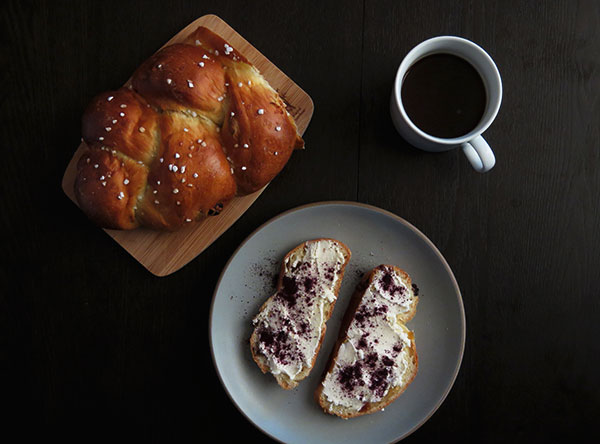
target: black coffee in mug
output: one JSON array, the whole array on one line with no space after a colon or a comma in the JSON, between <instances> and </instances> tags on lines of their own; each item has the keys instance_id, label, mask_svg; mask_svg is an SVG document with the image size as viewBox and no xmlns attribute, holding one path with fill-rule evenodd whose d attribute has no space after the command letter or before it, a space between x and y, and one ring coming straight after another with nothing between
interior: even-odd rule
<instances>
[{"instance_id":1,"label":"black coffee in mug","mask_svg":"<svg viewBox=\"0 0 600 444\"><path fill-rule=\"evenodd\" d=\"M441 138L454 138L466 135L478 125L482 118L487 105L486 89L481 77L475 68L463 58L443 52L426 56L415 63L408 70L402 83L401 96L403 106L410 120L420 129L430 135Z\"/></svg>"}]
</instances>

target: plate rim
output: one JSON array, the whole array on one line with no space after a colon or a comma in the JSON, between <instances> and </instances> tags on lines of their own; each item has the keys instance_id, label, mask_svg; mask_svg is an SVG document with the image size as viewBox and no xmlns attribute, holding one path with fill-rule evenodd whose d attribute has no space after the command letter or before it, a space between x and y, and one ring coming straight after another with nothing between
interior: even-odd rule
<instances>
[{"instance_id":1,"label":"plate rim","mask_svg":"<svg viewBox=\"0 0 600 444\"><path fill-rule=\"evenodd\" d=\"M223 267L214 288L209 311L208 333L211 357L214 368L222 387L232 403L247 421L260 431L274 440L281 443L285 442L266 430L250 418L246 412L240 407L233 397L230 391L224 382L216 361L213 344L213 314L217 293L223 278L231 263L241 249L261 230L276 221L292 213L313 207L339 205L367 209L391 217L408 228L425 241L440 260L450 277L456 291L461 319L460 351L457 362L452 374L451 380L439 400L422 420L413 426L410 430L391 442L399 442L413 433L429 420L444 402L454 385L461 367L465 349L466 339L466 317L462 295L460 288L452 270L445 258L433 242L421 231L408 221L392 212L376 206L360 202L340 200L314 202L302 205L286 210L267 220L250 233L246 237L233 252Z\"/></svg>"}]
</instances>

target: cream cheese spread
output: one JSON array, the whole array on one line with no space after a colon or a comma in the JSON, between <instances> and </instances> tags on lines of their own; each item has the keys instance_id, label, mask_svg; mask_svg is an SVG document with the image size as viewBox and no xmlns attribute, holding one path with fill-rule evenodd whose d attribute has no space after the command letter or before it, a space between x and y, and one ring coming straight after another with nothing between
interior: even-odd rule
<instances>
[{"instance_id":1,"label":"cream cheese spread","mask_svg":"<svg viewBox=\"0 0 600 444\"><path fill-rule=\"evenodd\" d=\"M343 248L334 240L324 240L306 242L304 248L287 257L283 265L280 287L275 295L267 301L261 311L253 320L258 339L258 350L266 358L271 373L276 374L284 373L292 380L306 367L310 367L322 333L326 306L334 302L336 298L335 289L346 261Z\"/></svg>"},{"instance_id":2,"label":"cream cheese spread","mask_svg":"<svg viewBox=\"0 0 600 444\"><path fill-rule=\"evenodd\" d=\"M413 290L407 286L393 268L384 266L377 269L370 284L367 288L348 327L346 340L340 346L334 367L323 380L323 393L331 404L359 411L365 404L381 401L388 393L390 388L401 385L405 376L414 365L410 351L412 344L412 333L396 318L410 312L414 302Z\"/></svg>"}]
</instances>

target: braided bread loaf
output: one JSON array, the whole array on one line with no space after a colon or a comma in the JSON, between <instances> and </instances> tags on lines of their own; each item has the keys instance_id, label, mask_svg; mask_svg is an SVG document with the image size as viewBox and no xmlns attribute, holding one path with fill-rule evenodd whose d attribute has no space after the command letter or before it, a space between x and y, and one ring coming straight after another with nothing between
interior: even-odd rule
<instances>
[{"instance_id":1,"label":"braided bread loaf","mask_svg":"<svg viewBox=\"0 0 600 444\"><path fill-rule=\"evenodd\" d=\"M75 184L75 196L80 206L90 219L105 228L132 229L141 226L164 230L175 230L188 223L220 212L225 204L236 195L248 194L260 189L272 180L286 164L293 150L304 146L295 124L282 99L251 63L221 38L204 27L198 27L185 42L164 47L142 64L125 87L96 96L83 114L82 131L86 150L78 162Z\"/></svg>"}]
</instances>

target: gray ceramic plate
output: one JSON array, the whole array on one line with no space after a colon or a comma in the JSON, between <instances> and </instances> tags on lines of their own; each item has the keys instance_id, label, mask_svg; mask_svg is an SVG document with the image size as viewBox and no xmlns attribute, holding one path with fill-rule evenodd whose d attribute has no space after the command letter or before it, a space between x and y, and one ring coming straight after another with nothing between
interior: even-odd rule
<instances>
[{"instance_id":1,"label":"gray ceramic plate","mask_svg":"<svg viewBox=\"0 0 600 444\"><path fill-rule=\"evenodd\" d=\"M386 443L402 439L422 425L442 403L456 378L463 354L465 339L465 315L459 288L450 268L436 247L417 229L396 215L375 207L347 202L327 202L303 206L283 213L260 227L243 242L226 265L215 290L210 317L210 340L214 363L219 377L232 401L249 420L274 439L289 443L366 443ZM348 420L325 414L314 400L313 395L336 338L342 317L354 288L363 273L382 263L396 265L408 272L419 289L420 299L416 316L408 325L414 331L419 359L419 369L415 380L401 396L383 411ZM263 302L273 293L275 277L285 254L303 241L321 237L335 238L345 243L352 252L333 315L328 324L326 337L312 373L293 390L287 391L280 388L271 375L262 373L252 359L248 341L252 330L251 321Z\"/></svg>"}]
</instances>

